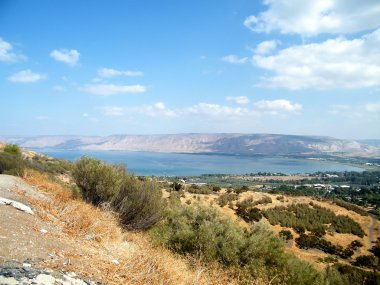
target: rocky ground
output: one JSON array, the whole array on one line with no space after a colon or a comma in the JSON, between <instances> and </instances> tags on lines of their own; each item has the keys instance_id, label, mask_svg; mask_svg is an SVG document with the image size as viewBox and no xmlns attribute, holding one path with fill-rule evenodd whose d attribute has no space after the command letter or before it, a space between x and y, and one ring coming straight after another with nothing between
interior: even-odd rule
<instances>
[{"instance_id":1,"label":"rocky ground","mask_svg":"<svg viewBox=\"0 0 380 285\"><path fill-rule=\"evenodd\" d=\"M51 233L58 230L49 224L40 219L33 211L33 207L26 202L25 195L43 200L49 201L49 198L38 192L32 187L25 183L22 179L12 176L4 175L0 175L0 280L0 284L42 284L40 285L59 284L65 285L72 284L100 284L100 282L95 282L88 279L80 279L73 273L63 270L54 271L45 269L40 265L45 261L56 259L57 255L61 255L62 249L72 248L72 245L61 240L51 237Z\"/></svg>"}]
</instances>

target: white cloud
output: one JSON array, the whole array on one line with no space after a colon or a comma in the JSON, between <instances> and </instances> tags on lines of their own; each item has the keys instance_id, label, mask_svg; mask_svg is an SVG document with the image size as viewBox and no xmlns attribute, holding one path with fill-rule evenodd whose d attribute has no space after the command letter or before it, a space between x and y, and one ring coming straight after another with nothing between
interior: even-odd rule
<instances>
[{"instance_id":1,"label":"white cloud","mask_svg":"<svg viewBox=\"0 0 380 285\"><path fill-rule=\"evenodd\" d=\"M263 111L276 112L274 113L281 112L294 112L301 111L303 107L302 106L302 105L297 103L293 103L290 101L283 99L279 99L275 100L263 100L259 101L254 104L257 109Z\"/></svg>"},{"instance_id":2,"label":"white cloud","mask_svg":"<svg viewBox=\"0 0 380 285\"><path fill-rule=\"evenodd\" d=\"M277 41L276 40L272 40L270 41L264 41L257 45L256 49L254 51L255 53L263 55L266 54L270 53L276 49L277 45Z\"/></svg>"},{"instance_id":3,"label":"white cloud","mask_svg":"<svg viewBox=\"0 0 380 285\"><path fill-rule=\"evenodd\" d=\"M153 117L168 117L189 118L193 117L202 118L209 118L225 120L229 118L239 119L250 118L257 118L263 116L269 116L276 117L280 115L296 114L302 110L302 104L294 103L284 99L279 99L277 100L264 100L256 102L250 107L241 107L202 102L200 103L175 109L169 108L162 102L157 102L149 105L133 106L104 106L99 108L103 115L110 116L126 116L139 115ZM243 98L247 97L241 96Z\"/></svg>"},{"instance_id":4,"label":"white cloud","mask_svg":"<svg viewBox=\"0 0 380 285\"><path fill-rule=\"evenodd\" d=\"M236 107L232 107L223 105L206 103L200 103L189 107L187 107L181 110L180 113L187 114L199 114L211 116L237 116L248 115L250 112L250 110L246 108Z\"/></svg>"},{"instance_id":5,"label":"white cloud","mask_svg":"<svg viewBox=\"0 0 380 285\"><path fill-rule=\"evenodd\" d=\"M284 34L291 34L314 35L325 33L339 34L346 33L353 33L378 28L380 25L380 1L376 0L365 0L361 1L355 0L315 0L311 1L289 0L263 0L263 3L268 6L268 9L256 16L250 16L245 19L244 25L255 32L262 32L269 33L273 31L278 31Z\"/></svg>"},{"instance_id":6,"label":"white cloud","mask_svg":"<svg viewBox=\"0 0 380 285\"><path fill-rule=\"evenodd\" d=\"M87 118L88 116L89 118L89 114L87 113L83 113L82 116L83 117Z\"/></svg>"},{"instance_id":7,"label":"white cloud","mask_svg":"<svg viewBox=\"0 0 380 285\"><path fill-rule=\"evenodd\" d=\"M23 70L12 75L8 77L8 80L13 82L20 83L31 83L39 81L46 78L46 75L32 72L29 68L28 70Z\"/></svg>"},{"instance_id":8,"label":"white cloud","mask_svg":"<svg viewBox=\"0 0 380 285\"><path fill-rule=\"evenodd\" d=\"M98 70L98 75L102 77L105 77L110 78L108 77L122 76L133 77L142 76L144 75L143 72L139 71L135 71L119 70L108 68L102 68Z\"/></svg>"},{"instance_id":9,"label":"white cloud","mask_svg":"<svg viewBox=\"0 0 380 285\"><path fill-rule=\"evenodd\" d=\"M144 86L140 85L125 85L103 84L88 84L90 85L86 85L83 87L79 88L80 91L97 95L107 96L117 94L138 93L143 93L147 90Z\"/></svg>"},{"instance_id":10,"label":"white cloud","mask_svg":"<svg viewBox=\"0 0 380 285\"><path fill-rule=\"evenodd\" d=\"M331 88L355 88L380 86L380 29L356 39L349 40L342 37L327 40L323 42L294 46L281 50L276 54L268 56L258 55L253 55L253 63L260 68L273 72L275 76L263 77L262 85L272 87L280 87L292 90L306 88L318 88L322 89Z\"/></svg>"},{"instance_id":11,"label":"white cloud","mask_svg":"<svg viewBox=\"0 0 380 285\"><path fill-rule=\"evenodd\" d=\"M367 103L365 106L365 110L368 112L380 112L380 102L376 102L378 103Z\"/></svg>"},{"instance_id":12,"label":"white cloud","mask_svg":"<svg viewBox=\"0 0 380 285\"><path fill-rule=\"evenodd\" d=\"M73 49L70 50L66 49L61 49L57 50L53 50L50 54L51 57L56 60L59 61L63 62L71 66L73 66L77 64L79 60L80 54L77 50Z\"/></svg>"},{"instance_id":13,"label":"white cloud","mask_svg":"<svg viewBox=\"0 0 380 285\"><path fill-rule=\"evenodd\" d=\"M234 55L227 55L222 58L223 61L234 64L243 64L247 62L248 60L248 58L247 57L239 58L238 56Z\"/></svg>"},{"instance_id":14,"label":"white cloud","mask_svg":"<svg viewBox=\"0 0 380 285\"><path fill-rule=\"evenodd\" d=\"M13 48L13 46L9 43L0 38L0 61L7 62L13 62L24 59L26 58L22 55L14 54L16 53L12 52Z\"/></svg>"},{"instance_id":15,"label":"white cloud","mask_svg":"<svg viewBox=\"0 0 380 285\"><path fill-rule=\"evenodd\" d=\"M248 104L250 101L248 97L244 96L240 96L232 97L234 96L230 96L226 97L227 102L228 101L231 101L237 104Z\"/></svg>"},{"instance_id":16,"label":"white cloud","mask_svg":"<svg viewBox=\"0 0 380 285\"><path fill-rule=\"evenodd\" d=\"M156 102L156 103L149 105L137 106L133 107L127 106L129 107L113 106L105 106L100 108L100 109L104 115L109 116L118 116L129 115L133 114L146 115L152 117L160 116L169 117L175 116L177 115L175 111L168 108L166 106L163 102Z\"/></svg>"}]
</instances>

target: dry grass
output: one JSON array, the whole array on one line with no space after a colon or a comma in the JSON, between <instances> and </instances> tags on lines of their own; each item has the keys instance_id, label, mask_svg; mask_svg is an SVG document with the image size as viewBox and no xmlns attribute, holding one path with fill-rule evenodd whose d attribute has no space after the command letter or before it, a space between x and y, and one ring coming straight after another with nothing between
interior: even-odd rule
<instances>
[{"instance_id":1,"label":"dry grass","mask_svg":"<svg viewBox=\"0 0 380 285\"><path fill-rule=\"evenodd\" d=\"M78 199L63 185L52 180L47 175L28 169L25 179L27 183L33 186L51 200L37 200L30 197L26 197L34 207L39 217L59 229L55 234L46 235L45 238L50 238L58 240L64 240L66 244L72 245L64 248L58 248L54 258L43 262L42 266L58 270L64 268L81 276L101 281L108 284L211 284L238 284L241 272L226 271L217 265L209 265L205 266L201 262L178 256L159 246L155 246L144 233L131 232L123 231L118 224L117 216L106 209L97 208ZM264 282L258 281L251 284L265 284Z\"/></svg>"}]
</instances>

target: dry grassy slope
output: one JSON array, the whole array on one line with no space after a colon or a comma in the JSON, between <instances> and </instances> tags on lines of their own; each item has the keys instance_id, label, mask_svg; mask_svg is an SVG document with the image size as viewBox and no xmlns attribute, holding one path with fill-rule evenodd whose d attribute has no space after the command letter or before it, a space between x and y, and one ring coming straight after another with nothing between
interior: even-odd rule
<instances>
[{"instance_id":1,"label":"dry grassy slope","mask_svg":"<svg viewBox=\"0 0 380 285\"><path fill-rule=\"evenodd\" d=\"M309 197L295 197L285 196L284 203L276 199L277 197L283 195L276 195L259 192L250 192L252 191L239 194L239 202L251 196L255 200L259 200L265 196L269 196L272 200L272 203L264 205L258 205L257 207L261 209L266 209L281 205L285 206L294 203L302 203L307 204L313 201L313 203L332 210L337 215L347 215L360 224L366 234L363 238L350 234L342 234L336 233L332 235L327 234L324 238L336 245L346 246L354 240L360 240L364 246L356 251L354 257L364 254L368 254L368 249L372 247L371 242L376 240L380 235L380 223L378 220L374 220L369 216L364 217L354 212L338 206L330 202L323 202L317 201ZM226 206L220 208L216 201L220 194L226 193L224 188L219 194L212 194L208 195L185 193L185 197L181 198L181 202L185 203L190 200L192 204L199 203L208 206L212 206L233 219L237 219L242 226L249 227L247 223L237 217L235 211ZM320 250L303 250L298 248L293 240L287 246L287 251L293 253L302 259L313 262L318 266L323 266L322 264L317 262L319 258L329 256ZM286 229L290 230L295 238L299 236L298 234L291 229L282 227L278 225L274 226L270 225L268 221L263 217L263 221L276 232ZM370 237L369 231L372 226L373 232ZM369 241L371 237L373 241ZM234 200L234 205L237 203Z\"/></svg>"},{"instance_id":2,"label":"dry grassy slope","mask_svg":"<svg viewBox=\"0 0 380 285\"><path fill-rule=\"evenodd\" d=\"M58 271L63 269L74 272L81 277L88 277L94 280L100 280L107 284L235 284L237 279L230 277L229 273L212 266L207 267L193 260L190 267L190 261L182 257L175 255L161 247L154 246L145 233L132 233L121 229L114 214L104 209L96 208L74 197L63 184L51 180L47 175L29 170L23 179L39 193L47 197L47 200L39 199L24 190L18 193L22 200L31 205L36 213L34 217L44 223L44 227L50 229L47 234L41 236L40 228L30 224L30 229L24 229L31 232L44 242L54 245L49 248L50 256L44 259L39 265L44 268L49 268ZM21 241L17 238L11 247L17 247ZM1 253L6 252L4 248L0 248ZM9 256L2 256L6 259L13 258ZM2 222L3 230L6 225ZM33 247L28 250L33 252ZM21 261L25 260L23 255ZM11 191L18 191L16 188ZM17 236L17 232L12 233Z\"/></svg>"}]
</instances>

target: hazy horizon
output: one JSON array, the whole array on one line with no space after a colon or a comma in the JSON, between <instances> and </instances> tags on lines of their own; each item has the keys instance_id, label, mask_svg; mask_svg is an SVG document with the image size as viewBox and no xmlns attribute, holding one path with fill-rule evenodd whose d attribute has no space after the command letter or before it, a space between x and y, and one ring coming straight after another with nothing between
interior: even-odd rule
<instances>
[{"instance_id":1,"label":"hazy horizon","mask_svg":"<svg viewBox=\"0 0 380 285\"><path fill-rule=\"evenodd\" d=\"M10 135L4 135L0 134L0 137L22 137L26 138L33 137L55 137L53 136L60 137L58 136L67 137L101 137L122 136L150 136L183 135L204 135L211 134L209 135L218 134L224 134L228 135L232 134L241 135L270 135L293 136L317 137L330 137L335 139L348 140L367 141L376 140L374 141L380 140L380 138L353 138L337 137L325 135L312 135L296 134L274 133L248 133L239 132L241 133L225 132L194 132L192 133L148 133L144 134L140 133L131 133L127 134L127 133L122 134L122 133L107 134L103 135L93 135L71 134L53 134L45 135L47 134L24 135L20 134Z\"/></svg>"},{"instance_id":2,"label":"hazy horizon","mask_svg":"<svg viewBox=\"0 0 380 285\"><path fill-rule=\"evenodd\" d=\"M260 133L273 134L325 136L343 139L380 139L380 2L347 0L316 1L284 0L260 1L236 0L206 1L126 1L116 0L111 2L102 0L86 1L28 1L0 1L0 122L0 136L26 136L68 134L91 136L104 136L115 134L237 133L252 134Z\"/></svg>"}]
</instances>

